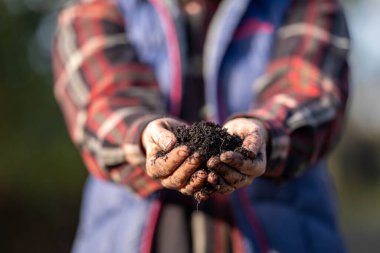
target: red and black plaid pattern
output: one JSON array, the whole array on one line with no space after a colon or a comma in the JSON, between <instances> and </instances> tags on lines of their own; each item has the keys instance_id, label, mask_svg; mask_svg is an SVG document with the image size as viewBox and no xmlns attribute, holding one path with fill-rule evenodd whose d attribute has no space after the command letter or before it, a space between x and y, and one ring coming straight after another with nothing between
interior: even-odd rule
<instances>
[{"instance_id":1,"label":"red and black plaid pattern","mask_svg":"<svg viewBox=\"0 0 380 253\"><path fill-rule=\"evenodd\" d=\"M271 140L269 149L270 153L266 175L270 177L288 178L297 175L323 157L335 144L342 130L342 124L348 93L348 68L347 61L349 45L348 33L341 7L337 1L331 0L315 0L311 1L293 0L284 23L279 29L272 59L265 74L257 83L258 91L257 100L252 109L247 115L262 120L270 132Z\"/></svg>"},{"instance_id":2,"label":"red and black plaid pattern","mask_svg":"<svg viewBox=\"0 0 380 253\"><path fill-rule=\"evenodd\" d=\"M54 45L53 57L55 80L55 93L64 113L71 137L78 147L89 170L93 175L125 185L141 196L146 196L161 187L159 183L149 178L144 171L145 156L140 144L141 133L147 123L164 113L164 105L152 70L147 66L139 62L125 35L123 18L113 0L93 0L79 2L64 9L60 15ZM244 115L262 120L270 132L270 153L266 175L271 177L284 178L296 175L325 155L334 145L341 131L348 90L347 73L348 36L344 16L337 0L293 0L282 25L278 31L272 59L264 76L257 81L257 99L251 111Z\"/></svg>"},{"instance_id":3,"label":"red and black plaid pattern","mask_svg":"<svg viewBox=\"0 0 380 253\"><path fill-rule=\"evenodd\" d=\"M55 93L64 113L71 137L80 150L84 160L90 172L95 176L123 184L141 196L146 196L160 188L160 184L147 176L144 169L145 157L140 144L141 133L147 123L159 117L164 113L164 106L159 89L152 71L149 67L139 62L125 35L124 21L113 1L102 1L85 1L70 6L63 10L59 17L57 33L55 37L53 58L54 62L55 86Z\"/></svg>"}]
</instances>

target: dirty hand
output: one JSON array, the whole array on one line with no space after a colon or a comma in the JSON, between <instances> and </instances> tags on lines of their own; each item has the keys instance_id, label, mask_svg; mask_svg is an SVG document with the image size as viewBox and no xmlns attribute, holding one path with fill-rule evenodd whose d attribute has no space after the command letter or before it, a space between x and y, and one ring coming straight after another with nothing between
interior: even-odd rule
<instances>
[{"instance_id":1,"label":"dirty hand","mask_svg":"<svg viewBox=\"0 0 380 253\"><path fill-rule=\"evenodd\" d=\"M152 121L147 125L142 134L142 144L146 152L146 172L151 178L160 180L161 184L166 188L179 190L182 194L191 195L200 190L206 181L207 179L207 173L197 170L202 161L200 155L195 152L191 156L189 148L185 146L181 146L174 148L176 142L176 138L172 131L175 127L186 124L173 118L161 118ZM157 157L157 153L163 150L168 152L165 156Z\"/></svg>"},{"instance_id":2,"label":"dirty hand","mask_svg":"<svg viewBox=\"0 0 380 253\"><path fill-rule=\"evenodd\" d=\"M238 152L228 151L223 153L218 157L211 157L207 163L208 168L217 173L220 177L219 181L214 188L216 188L218 192L223 194L230 193L236 189L249 185L257 177L263 175L266 169L267 160L266 145L268 138L268 134L266 129L260 121L254 119L244 118L236 118L227 122L224 126L230 134L240 136L243 140L242 147L250 151L248 159ZM211 183L215 185L215 182Z\"/></svg>"}]
</instances>

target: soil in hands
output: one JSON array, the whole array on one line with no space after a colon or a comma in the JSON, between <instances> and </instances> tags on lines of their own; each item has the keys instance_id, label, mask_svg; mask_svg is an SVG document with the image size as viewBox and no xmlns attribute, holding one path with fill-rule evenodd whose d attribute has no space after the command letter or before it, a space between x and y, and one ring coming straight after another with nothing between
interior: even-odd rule
<instances>
[{"instance_id":1,"label":"soil in hands","mask_svg":"<svg viewBox=\"0 0 380 253\"><path fill-rule=\"evenodd\" d=\"M206 165L209 159L214 156L218 156L222 153L228 151L233 151L242 153L243 155L247 157L249 151L241 147L243 141L238 135L230 135L225 128L217 124L210 122L203 121L192 124L191 126L180 126L174 129L173 132L177 139L176 147L184 145L188 146L193 154L196 150L201 156L203 161L199 168L207 173L211 172ZM199 203L202 199L201 195L205 195L208 196L215 192L213 185L206 183L199 193L194 195L194 197ZM167 152L162 151L157 154L157 157L165 156Z\"/></svg>"}]
</instances>

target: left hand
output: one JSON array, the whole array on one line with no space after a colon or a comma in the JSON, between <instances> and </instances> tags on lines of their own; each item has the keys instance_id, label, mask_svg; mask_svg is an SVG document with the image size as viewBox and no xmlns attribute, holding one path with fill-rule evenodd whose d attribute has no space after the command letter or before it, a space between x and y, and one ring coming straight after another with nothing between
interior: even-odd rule
<instances>
[{"instance_id":1,"label":"left hand","mask_svg":"<svg viewBox=\"0 0 380 253\"><path fill-rule=\"evenodd\" d=\"M249 157L245 157L239 152L228 151L223 153L218 157L213 157L208 160L207 167L220 176L218 183L212 182L208 182L214 185L218 192L223 194L230 193L236 189L250 185L255 178L263 175L266 169L267 162L266 145L268 138L268 132L261 122L255 119L243 118L236 118L227 122L224 126L230 134L240 136L243 140L242 147L250 151Z\"/></svg>"},{"instance_id":2,"label":"left hand","mask_svg":"<svg viewBox=\"0 0 380 253\"><path fill-rule=\"evenodd\" d=\"M177 127L185 124L185 123L174 118L165 117L151 121L142 132L142 144L146 152L146 172L151 178L159 180L163 187L180 191L182 193L188 195L192 195L201 189L207 179L207 173L204 171L198 169L198 168L202 162L202 157L196 152L190 155L190 149L185 146L174 147L177 140L172 130ZM157 157L157 153L161 151L167 151L164 156Z\"/></svg>"}]
</instances>

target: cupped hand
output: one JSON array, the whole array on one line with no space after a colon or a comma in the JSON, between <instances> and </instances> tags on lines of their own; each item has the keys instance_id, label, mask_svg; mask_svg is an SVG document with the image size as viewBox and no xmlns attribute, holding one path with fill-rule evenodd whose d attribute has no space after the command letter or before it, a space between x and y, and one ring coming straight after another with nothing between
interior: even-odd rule
<instances>
[{"instance_id":1,"label":"cupped hand","mask_svg":"<svg viewBox=\"0 0 380 253\"><path fill-rule=\"evenodd\" d=\"M173 129L181 125L185 125L185 123L176 119L170 118L161 118L152 121L147 125L142 134L142 144L146 152L146 171L149 176L154 179L158 179L165 188L179 190L182 194L191 195L200 190L207 180L207 173L201 170L197 171L199 166L202 162L202 157L197 153L190 154L190 149L186 146L179 146L174 148L177 139L173 133ZM156 156L161 151L168 152L163 156Z\"/></svg>"},{"instance_id":2,"label":"cupped hand","mask_svg":"<svg viewBox=\"0 0 380 253\"><path fill-rule=\"evenodd\" d=\"M268 138L268 134L266 129L260 121L254 119L244 118L236 118L227 122L224 126L230 134L239 136L243 139L242 148L248 149L248 156L238 152L228 151L223 153L219 156L210 158L207 163L208 168L220 176L219 181L214 188L220 193L225 194L230 193L236 189L250 185L255 178L263 175L266 169L267 160L266 145Z\"/></svg>"}]
</instances>

